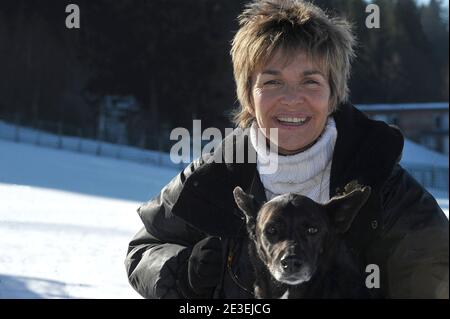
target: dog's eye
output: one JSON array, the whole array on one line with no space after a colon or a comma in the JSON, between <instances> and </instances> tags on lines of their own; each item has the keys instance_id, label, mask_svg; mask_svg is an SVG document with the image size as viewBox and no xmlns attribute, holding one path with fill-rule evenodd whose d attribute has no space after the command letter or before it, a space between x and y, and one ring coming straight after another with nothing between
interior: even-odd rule
<instances>
[{"instance_id":1,"label":"dog's eye","mask_svg":"<svg viewBox=\"0 0 450 319\"><path fill-rule=\"evenodd\" d=\"M318 231L318 229L314 227L311 227L307 229L307 233L310 235L313 235L317 233Z\"/></svg>"}]
</instances>

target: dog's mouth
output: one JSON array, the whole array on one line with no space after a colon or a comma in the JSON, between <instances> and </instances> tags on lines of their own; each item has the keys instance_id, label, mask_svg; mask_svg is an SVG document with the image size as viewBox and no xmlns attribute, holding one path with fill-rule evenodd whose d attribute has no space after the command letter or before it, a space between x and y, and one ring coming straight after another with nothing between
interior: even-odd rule
<instances>
[{"instance_id":1,"label":"dog's mouth","mask_svg":"<svg viewBox=\"0 0 450 319\"><path fill-rule=\"evenodd\" d=\"M290 285L298 285L309 281L312 277L313 273L312 269L308 265L304 265L300 270L294 273L290 272L283 271L282 268L273 274L276 280L283 283Z\"/></svg>"}]
</instances>

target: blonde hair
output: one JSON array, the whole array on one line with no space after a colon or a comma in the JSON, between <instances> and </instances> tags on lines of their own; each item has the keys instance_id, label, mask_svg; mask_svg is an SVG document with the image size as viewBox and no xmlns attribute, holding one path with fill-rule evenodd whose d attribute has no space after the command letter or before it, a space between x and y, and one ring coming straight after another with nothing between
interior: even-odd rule
<instances>
[{"instance_id":1,"label":"blonde hair","mask_svg":"<svg viewBox=\"0 0 450 319\"><path fill-rule=\"evenodd\" d=\"M238 99L240 103L240 109L235 112L233 120L240 128L247 128L255 117L248 111L253 107L252 96L252 75L257 68L265 64L275 53L276 49L281 49L288 54L300 49L322 68L328 78L330 89L330 112L334 111L341 102L347 101L349 91L347 83L350 73L350 67L351 61L354 57L355 36L353 34L351 25L344 19L336 17L331 18L318 7L308 2L300 0L255 0L248 4L242 14L238 17L240 27L233 40L231 52Z\"/></svg>"}]
</instances>

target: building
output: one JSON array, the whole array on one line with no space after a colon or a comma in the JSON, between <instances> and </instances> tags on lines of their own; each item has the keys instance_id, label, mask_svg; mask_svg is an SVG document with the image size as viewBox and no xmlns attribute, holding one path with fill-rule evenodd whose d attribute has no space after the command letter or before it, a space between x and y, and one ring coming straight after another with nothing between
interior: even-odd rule
<instances>
[{"instance_id":1,"label":"building","mask_svg":"<svg viewBox=\"0 0 450 319\"><path fill-rule=\"evenodd\" d=\"M371 118L384 121L390 124L398 126L406 138L435 151L448 155L449 153L449 105L447 101L443 103L430 103L398 104L385 104L357 105L356 107L365 113Z\"/></svg>"},{"instance_id":2,"label":"building","mask_svg":"<svg viewBox=\"0 0 450 319\"><path fill-rule=\"evenodd\" d=\"M98 138L101 140L121 144L128 144L127 121L127 117L131 114L139 110L139 104L134 96L125 96L107 95L101 100L100 111L98 122Z\"/></svg>"},{"instance_id":3,"label":"building","mask_svg":"<svg viewBox=\"0 0 450 319\"><path fill-rule=\"evenodd\" d=\"M449 165L448 156L442 154L434 151L415 143L411 140L405 139L405 141L400 164L423 186L434 195L444 196L448 197L449 185Z\"/></svg>"}]
</instances>

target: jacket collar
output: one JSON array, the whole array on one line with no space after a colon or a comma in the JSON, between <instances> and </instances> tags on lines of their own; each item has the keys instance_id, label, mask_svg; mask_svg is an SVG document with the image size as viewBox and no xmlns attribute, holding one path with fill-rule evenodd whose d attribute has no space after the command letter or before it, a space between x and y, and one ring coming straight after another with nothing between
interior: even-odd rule
<instances>
[{"instance_id":1,"label":"jacket collar","mask_svg":"<svg viewBox=\"0 0 450 319\"><path fill-rule=\"evenodd\" d=\"M357 179L362 184L369 185L373 188L379 188L389 176L394 165L400 161L403 147L403 137L399 130L380 121L371 120L364 114L349 104L344 104L333 114L338 132L338 136L335 147L331 171L330 192L330 196L334 196L339 188L340 189L353 179Z\"/></svg>"},{"instance_id":2,"label":"jacket collar","mask_svg":"<svg viewBox=\"0 0 450 319\"><path fill-rule=\"evenodd\" d=\"M256 152L251 145L248 137L249 131L237 129L225 137L221 144L212 155L205 157L205 163L197 168L185 181L182 189L177 200L172 208L172 214L181 218L192 226L209 235L223 237L234 237L240 230L244 222L244 218L234 202L233 191L235 187L239 186L248 191L257 172L256 167L256 161L249 161L249 156L256 156ZM236 154L245 154L244 160L239 163L229 160L231 155L236 161Z\"/></svg>"}]
</instances>

